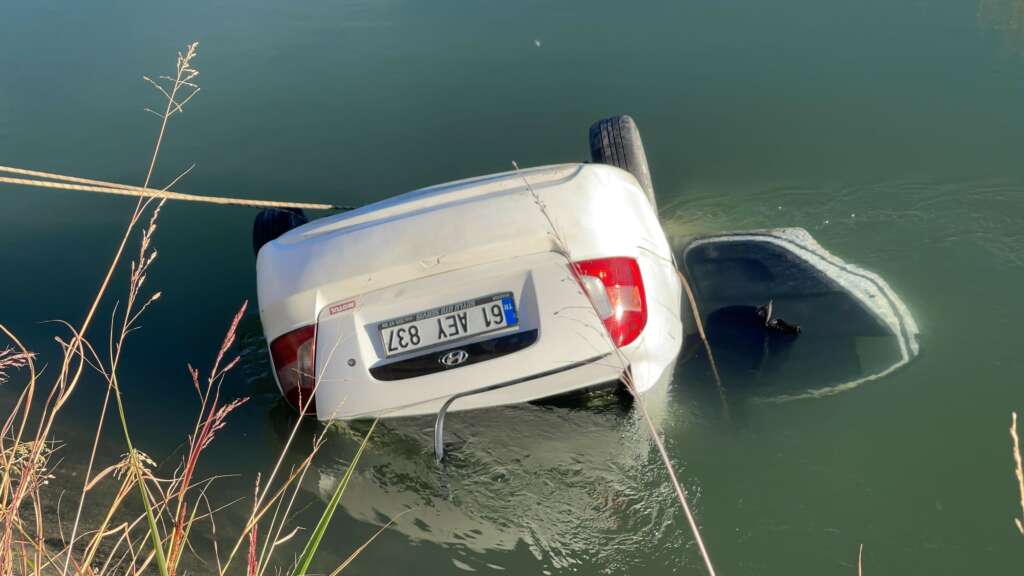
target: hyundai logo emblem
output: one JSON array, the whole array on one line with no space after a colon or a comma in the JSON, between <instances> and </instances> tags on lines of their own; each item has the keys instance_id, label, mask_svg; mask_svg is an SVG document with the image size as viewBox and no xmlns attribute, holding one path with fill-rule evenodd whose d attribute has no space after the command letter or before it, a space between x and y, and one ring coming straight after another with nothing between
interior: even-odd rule
<instances>
[{"instance_id":1,"label":"hyundai logo emblem","mask_svg":"<svg viewBox=\"0 0 1024 576\"><path fill-rule=\"evenodd\" d=\"M469 358L469 353L461 349L455 349L457 350L452 350L440 356L438 360L442 365L449 368L458 366L466 362Z\"/></svg>"}]
</instances>

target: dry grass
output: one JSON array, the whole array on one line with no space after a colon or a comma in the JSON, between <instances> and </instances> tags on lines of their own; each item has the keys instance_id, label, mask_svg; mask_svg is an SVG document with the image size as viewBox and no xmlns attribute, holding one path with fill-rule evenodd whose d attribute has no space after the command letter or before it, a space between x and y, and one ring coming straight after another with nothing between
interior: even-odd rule
<instances>
[{"instance_id":1,"label":"dry grass","mask_svg":"<svg viewBox=\"0 0 1024 576\"><path fill-rule=\"evenodd\" d=\"M58 339L63 353L51 379L43 383L34 355L7 326L0 324L0 334L10 343L0 348L0 382L23 383L21 392L0 430L0 574L70 574L86 575L159 573L165 576L183 573L187 552L206 565L204 571L222 574L243 569L240 551L245 546L244 571L251 576L263 575L274 565L305 573L293 558L280 563L275 552L299 532L291 523L300 483L325 439L324 432L316 436L307 455L298 464L285 468L285 456L292 448L300 422L296 422L278 460L262 482L257 476L250 514L225 555L217 547L216 515L224 506L212 502L208 490L215 478L199 478L197 472L201 458L231 415L247 398L224 400L221 390L225 377L240 360L232 351L238 325L247 307L243 304L229 325L213 365L205 377L189 365L189 383L197 393L197 413L181 462L171 473L161 473L155 462L134 444L121 391L124 383L119 370L130 335L137 329L140 317L160 298L160 292L147 292L146 277L157 256L154 239L165 198L158 194L140 197L86 314L79 325L65 324L69 335ZM53 428L87 371L98 373L107 384L84 477L76 497L75 514L68 524L43 513L49 483L59 472ZM142 189L149 189L170 120L199 92L195 62L198 45L192 42L178 55L174 75L145 79L158 90L163 100L162 111L149 110L161 119ZM121 268L134 238L139 243L128 266L128 283L125 300L111 305L111 327L104 346L97 347L91 329L103 303L111 299L113 274ZM97 448L107 430L106 418L112 399L126 453L119 460L105 463ZM196 553L190 537L201 524L214 536L208 552ZM314 542L304 560L306 567L317 550ZM189 170L185 170L162 190L176 184ZM331 514L325 513L321 523L324 530ZM87 526L85 517L99 519Z\"/></svg>"},{"instance_id":2,"label":"dry grass","mask_svg":"<svg viewBox=\"0 0 1024 576\"><path fill-rule=\"evenodd\" d=\"M1010 429L1009 429L1012 442L1012 451L1015 465L1014 469L1018 487L1019 502L1021 509L1021 517L1014 517L1014 523L1020 533L1024 536L1024 465L1022 465L1022 458L1019 438L1017 430L1017 413L1013 411Z\"/></svg>"}]
</instances>

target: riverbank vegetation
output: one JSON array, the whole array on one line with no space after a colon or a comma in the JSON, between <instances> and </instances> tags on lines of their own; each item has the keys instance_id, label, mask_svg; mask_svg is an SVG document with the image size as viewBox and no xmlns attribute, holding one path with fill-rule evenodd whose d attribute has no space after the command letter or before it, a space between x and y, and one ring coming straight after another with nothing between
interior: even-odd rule
<instances>
[{"instance_id":1,"label":"riverbank vegetation","mask_svg":"<svg viewBox=\"0 0 1024 576\"><path fill-rule=\"evenodd\" d=\"M147 286L147 275L158 256L155 241L160 213L167 198L140 197L81 323L60 323L65 335L56 337L63 354L47 363L24 345L12 329L0 323L0 379L3 385L22 387L0 430L0 574L62 574L89 575L158 573L164 576L198 571L219 574L244 572L248 576L285 571L298 575L308 571L323 535L374 427L371 426L318 524L308 533L291 523L300 485L325 440L324 431L314 436L311 446L294 446L300 421L296 422L272 468L254 479L251 502L213 502L208 490L217 477L204 477L199 473L202 456L245 398L227 399L221 385L240 360L232 351L239 323L248 307L244 302L229 324L213 365L204 373L190 365L182 383L195 389L197 412L180 460L168 471L134 442L122 388L142 383L119 371L132 334L148 308L157 304L161 293ZM89 371L99 375L106 388L84 474L76 490L60 494L53 481L61 475L59 440L54 429ZM178 54L174 74L146 79L161 95L161 107L146 110L160 118L159 128L142 188L149 189L169 123L199 93L196 42ZM236 534L217 534L216 514L228 506L248 506L250 513ZM119 461L104 461L97 450L105 435L118 436L126 451ZM291 540L307 539L301 555L280 558L283 545ZM97 334L96 320L102 314L111 316L109 334ZM306 451L296 464L286 465L286 453ZM128 283L121 291L113 280L127 271ZM187 174L189 167L160 189L166 191ZM334 570L339 573L361 548ZM71 499L73 513L61 517ZM201 543L193 541L200 531L205 537Z\"/></svg>"}]
</instances>

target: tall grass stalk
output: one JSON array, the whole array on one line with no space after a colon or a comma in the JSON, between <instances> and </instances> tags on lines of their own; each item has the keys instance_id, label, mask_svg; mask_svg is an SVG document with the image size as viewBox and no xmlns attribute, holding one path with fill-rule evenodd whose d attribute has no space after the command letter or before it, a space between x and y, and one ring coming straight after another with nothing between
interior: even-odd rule
<instances>
[{"instance_id":1,"label":"tall grass stalk","mask_svg":"<svg viewBox=\"0 0 1024 576\"><path fill-rule=\"evenodd\" d=\"M156 251L148 252L159 212L159 206L152 214L149 226L143 235L138 261L132 265L128 299L115 352L113 344L109 347L110 362L109 370L104 371L108 386L85 478L87 484L91 473L110 393L114 393L122 428L128 448L131 467L130 475L136 480L142 502L145 509L159 569L162 575L167 576L168 570L156 527L144 481L139 473L140 464L131 440L117 379L117 371L125 339L133 323L149 304L159 298L159 292L155 293L136 314L131 314L145 278L145 271L156 257ZM184 53L179 52L170 93L146 77L166 98L164 112L142 187L149 188L169 122L175 112L183 112L182 104L177 101L178 95L183 89L188 92L185 102L199 92L199 86L192 82L199 73L191 64L197 53L198 43L194 42L186 46ZM132 232L153 199L139 199L104 279L82 325L71 344L71 353L80 352L85 334L120 261ZM83 488L71 534L71 541L62 574L66 574L71 562L71 552L79 526L86 492ZM182 177L184 173L163 189L168 189ZM82 356L77 375L85 364ZM112 321L110 342L114 341ZM69 358L66 353L64 362L67 367Z\"/></svg>"},{"instance_id":2,"label":"tall grass stalk","mask_svg":"<svg viewBox=\"0 0 1024 576\"><path fill-rule=\"evenodd\" d=\"M1012 444L1012 453L1014 461L1014 472L1017 483L1019 500L1022 516L1014 518L1014 523L1021 535L1024 535L1024 463L1022 463L1022 459L1019 436L1017 430L1017 413L1012 411L1012 417L1010 429L1009 428Z\"/></svg>"},{"instance_id":3,"label":"tall grass stalk","mask_svg":"<svg viewBox=\"0 0 1024 576\"><path fill-rule=\"evenodd\" d=\"M304 549L295 568L292 573L293 576L305 576L319 547L321 541L349 482L359 460L379 420L375 419L355 454L342 479L337 486L321 516Z\"/></svg>"},{"instance_id":4,"label":"tall grass stalk","mask_svg":"<svg viewBox=\"0 0 1024 576\"><path fill-rule=\"evenodd\" d=\"M37 398L41 384L35 356L8 327L0 323L0 333L11 345L0 347L0 382L25 374L25 385L0 429L0 574L71 574L94 576L147 573L155 569L163 576L185 573L185 550L198 554L189 538L198 524L208 523L212 536L212 558L198 558L221 574L227 573L241 542L249 541L245 570L251 576L262 575L277 559L274 551L298 532L292 513L303 479L326 438L327 428L314 436L308 455L284 473L284 455L291 450L302 420L296 419L285 445L265 482L257 477L251 511L229 557L221 559L217 543L216 514L233 503L214 505L207 492L217 477L199 477L200 458L232 412L248 399L223 400L221 384L240 359L229 354L235 342L238 325L247 308L244 303L233 318L207 377L201 379L199 371L188 365L190 383L197 393L198 412L179 466L168 474L138 447L131 432L119 369L129 335L137 329L140 316L161 297L159 291L144 295L147 273L158 255L153 242L160 213L166 198L152 195L139 199L82 321L76 325L64 323L70 336L57 339L62 348L62 359L45 396ZM94 370L106 381L106 389L69 533L65 533L60 519L43 517L43 504L47 486L54 477L54 426L87 370ZM170 119L200 90L194 80L199 74L193 65L198 45L192 42L178 55L174 76L161 76L156 81L146 78L164 97L163 113L152 112L162 119L142 187L149 190ZM114 304L104 356L90 341L91 327L112 287L113 274L121 267L132 238L148 216L139 238L138 250L130 265L126 300ZM121 460L100 468L99 448L111 396L127 451ZM319 521L316 542L308 545L302 561L307 569L342 494L343 487ZM95 493L102 485L113 489L112 497L101 499ZM86 526L85 510L96 511L97 524ZM137 494L140 513L127 510L133 494ZM161 189L166 191L189 172L188 168ZM60 538L46 538L46 532L56 528ZM368 434L351 466L355 465L368 440ZM293 558L285 565L297 566Z\"/></svg>"},{"instance_id":5,"label":"tall grass stalk","mask_svg":"<svg viewBox=\"0 0 1024 576\"><path fill-rule=\"evenodd\" d=\"M63 358L50 393L41 407L34 441L27 444L23 442L26 425L32 412L37 381L36 374L32 373L24 393L14 407L11 414L21 414L20 423L10 440L10 448L15 453L29 445L29 452L25 462L3 461L3 473L0 479L0 502L4 507L2 535L0 535L0 569L7 573L13 567L14 557L18 550L13 541L15 532L25 532L21 523L20 510L27 494L38 497L39 481L32 468L44 469L48 458L44 451L58 414L75 390L87 365L95 365L85 354L95 352L86 340L86 336L123 255L133 231L150 202L139 199L124 233L84 319L77 329L73 328L71 341L63 344ZM169 113L161 125L145 179L145 186L149 186L170 115ZM43 537L43 523L41 512L37 512L35 520L37 532L35 572L39 570ZM179 54L179 71L188 69L188 61L195 52L196 44L191 44L186 53L187 57ZM10 430L6 425L2 431L2 438L7 441ZM20 467L21 474L12 488L13 475ZM138 466L137 460L132 452L133 463ZM69 553L64 572L71 560ZM4 332L11 336L10 331L4 327Z\"/></svg>"}]
</instances>

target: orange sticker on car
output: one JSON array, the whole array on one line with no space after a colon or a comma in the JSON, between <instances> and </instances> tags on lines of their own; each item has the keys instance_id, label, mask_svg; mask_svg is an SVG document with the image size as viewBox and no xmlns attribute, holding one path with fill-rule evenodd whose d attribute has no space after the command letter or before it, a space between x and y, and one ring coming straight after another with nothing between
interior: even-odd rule
<instances>
[{"instance_id":1,"label":"orange sticker on car","mask_svg":"<svg viewBox=\"0 0 1024 576\"><path fill-rule=\"evenodd\" d=\"M333 315L354 309L356 304L355 300L352 300L333 305L329 309L329 314Z\"/></svg>"}]
</instances>

